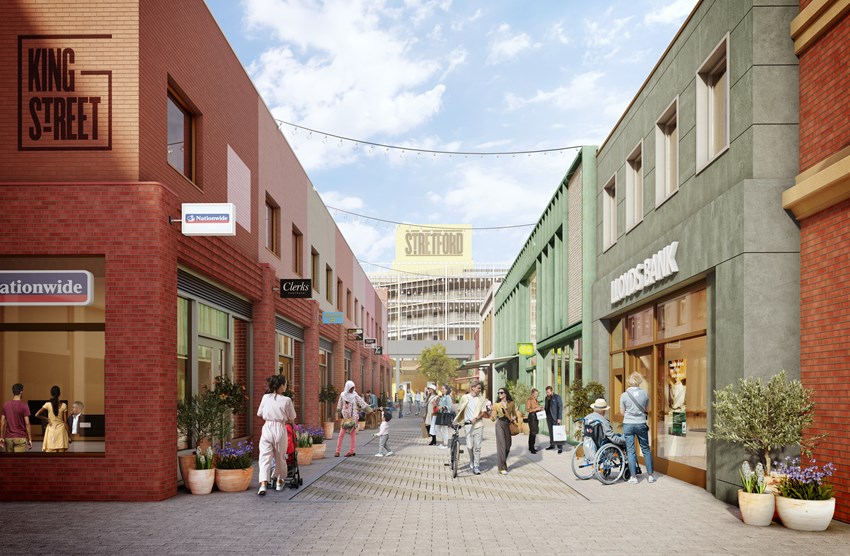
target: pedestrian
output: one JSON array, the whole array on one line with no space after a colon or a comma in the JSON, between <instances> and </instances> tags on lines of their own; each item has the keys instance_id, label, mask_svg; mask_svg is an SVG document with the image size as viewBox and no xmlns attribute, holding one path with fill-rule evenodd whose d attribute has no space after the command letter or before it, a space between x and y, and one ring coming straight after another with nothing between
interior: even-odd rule
<instances>
[{"instance_id":1,"label":"pedestrian","mask_svg":"<svg viewBox=\"0 0 850 556\"><path fill-rule=\"evenodd\" d=\"M20 382L12 385L13 399L6 402L3 406L3 411L0 417L0 445L4 445L5 453L17 453L24 452L32 448L32 437L30 419L30 412L28 404L22 400L22 396L24 387Z\"/></svg>"},{"instance_id":2,"label":"pedestrian","mask_svg":"<svg viewBox=\"0 0 850 556\"><path fill-rule=\"evenodd\" d=\"M382 417L382 421L380 425L379 431L373 435L379 438L379 445L378 452L374 455L378 457L390 456L394 453L388 448L389 422L392 418L392 413L387 410L381 411Z\"/></svg>"},{"instance_id":3,"label":"pedestrian","mask_svg":"<svg viewBox=\"0 0 850 556\"><path fill-rule=\"evenodd\" d=\"M69 444L69 434L67 422L67 405L59 400L61 393L59 386L54 385L51 389L51 398L39 409L35 415L36 418L40 417L42 413L46 413L48 421L43 440L42 452L66 452Z\"/></svg>"},{"instance_id":4,"label":"pedestrian","mask_svg":"<svg viewBox=\"0 0 850 556\"><path fill-rule=\"evenodd\" d=\"M342 446L343 437L347 434L350 436L350 451L344 457L355 457L356 443L357 421L359 417L359 410L368 405L356 391L354 381L348 380L338 400L337 411L343 420L353 420L355 425L347 430L341 429L338 437L335 455L335 457L339 457Z\"/></svg>"},{"instance_id":5,"label":"pedestrian","mask_svg":"<svg viewBox=\"0 0 850 556\"><path fill-rule=\"evenodd\" d=\"M286 460L286 456L288 439L286 427L286 423L296 420L296 414L292 400L284 394L287 387L287 378L283 375L272 375L267 380L267 391L261 400L256 415L264 419L259 446L259 469L258 476L260 480L258 495L265 495L269 478L275 482L275 488L279 491L283 489L288 470ZM272 463L275 467L272 472ZM275 476L271 477L273 472Z\"/></svg>"},{"instance_id":6,"label":"pedestrian","mask_svg":"<svg viewBox=\"0 0 850 556\"><path fill-rule=\"evenodd\" d=\"M419 416L421 411L422 396L421 392L417 390L414 395L414 402L415 406L416 416Z\"/></svg>"},{"instance_id":7,"label":"pedestrian","mask_svg":"<svg viewBox=\"0 0 850 556\"><path fill-rule=\"evenodd\" d=\"M549 431L550 445L545 449L550 450L555 449L556 446L553 440L553 429L555 425L561 425L563 416L563 404L560 396L554 392L552 386L547 386L545 390L546 394L544 405L545 409L547 424ZM563 448L562 444L557 444L558 454L562 453Z\"/></svg>"},{"instance_id":8,"label":"pedestrian","mask_svg":"<svg viewBox=\"0 0 850 556\"><path fill-rule=\"evenodd\" d=\"M437 413L450 414L452 410L451 388L446 384L442 385L443 395L438 398L437 405ZM448 449L449 430L449 426L437 424L436 429L437 436L441 441L440 449ZM438 422L441 417L437 417Z\"/></svg>"},{"instance_id":9,"label":"pedestrian","mask_svg":"<svg viewBox=\"0 0 850 556\"><path fill-rule=\"evenodd\" d=\"M599 398L590 406L593 411L584 418L586 426L598 422L601 424L604 436L610 442L622 447L626 445L623 435L615 433L613 428L610 422L607 418L605 414L609 407L605 399Z\"/></svg>"},{"instance_id":10,"label":"pedestrian","mask_svg":"<svg viewBox=\"0 0 850 556\"><path fill-rule=\"evenodd\" d=\"M413 396L411 392L410 387L408 386L405 397L405 404L407 408L407 415L411 415L413 408Z\"/></svg>"},{"instance_id":11,"label":"pedestrian","mask_svg":"<svg viewBox=\"0 0 850 556\"><path fill-rule=\"evenodd\" d=\"M620 396L620 410L623 415L623 435L625 439L629 468L632 477L627 481L631 484L637 484L637 456L635 446L636 438L639 443L645 462L648 474L647 479L649 483L654 483L656 479L653 474L653 461L649 442L647 416L650 409L650 399L648 393L639 387L644 381L643 376L636 371L629 376L629 388Z\"/></svg>"},{"instance_id":12,"label":"pedestrian","mask_svg":"<svg viewBox=\"0 0 850 556\"><path fill-rule=\"evenodd\" d=\"M536 413L541 409L541 407L537 399L539 393L538 389L532 388L530 395L526 402L527 419L529 427L528 449L531 454L536 454L536 436L539 431L539 421Z\"/></svg>"},{"instance_id":13,"label":"pedestrian","mask_svg":"<svg viewBox=\"0 0 850 556\"><path fill-rule=\"evenodd\" d=\"M403 413L404 397L405 396L403 388L399 388L398 394L397 395L399 407L399 412L398 417L401 418L403 417Z\"/></svg>"},{"instance_id":14,"label":"pedestrian","mask_svg":"<svg viewBox=\"0 0 850 556\"><path fill-rule=\"evenodd\" d=\"M475 475L481 474L480 468L481 458L481 447L483 440L484 418L488 417L492 408L491 404L483 393L484 387L479 381L473 380L470 384L470 392L461 398L457 414L454 420L454 424L465 424L465 431L466 445L470 460L470 467Z\"/></svg>"},{"instance_id":15,"label":"pedestrian","mask_svg":"<svg viewBox=\"0 0 850 556\"><path fill-rule=\"evenodd\" d=\"M512 438L510 430L510 424L516 424L516 406L509 392L504 388L500 388L497 393L498 399L493 407L492 419L496 422L496 444L497 458L499 473L503 475L507 475L507 460L512 442Z\"/></svg>"},{"instance_id":16,"label":"pedestrian","mask_svg":"<svg viewBox=\"0 0 850 556\"><path fill-rule=\"evenodd\" d=\"M438 398L436 385L429 383L426 389L426 395L425 422L428 427L431 440L429 445L436 445L436 406Z\"/></svg>"}]
</instances>

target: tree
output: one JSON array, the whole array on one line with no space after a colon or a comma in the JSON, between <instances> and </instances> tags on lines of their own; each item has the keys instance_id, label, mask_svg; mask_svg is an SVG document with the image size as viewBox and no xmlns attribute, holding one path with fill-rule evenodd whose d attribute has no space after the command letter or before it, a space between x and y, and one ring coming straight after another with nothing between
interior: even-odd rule
<instances>
[{"instance_id":1,"label":"tree","mask_svg":"<svg viewBox=\"0 0 850 556\"><path fill-rule=\"evenodd\" d=\"M528 385L519 381L506 381L506 389L511 395L518 408L524 411L526 409L525 404L531 394L531 386Z\"/></svg>"},{"instance_id":2,"label":"tree","mask_svg":"<svg viewBox=\"0 0 850 556\"><path fill-rule=\"evenodd\" d=\"M457 361L447 356L445 346L441 344L436 345L423 349L419 357L420 365L419 372L426 377L427 380L434 383L439 387L443 384L447 384L451 385L452 379L455 378L458 365Z\"/></svg>"}]
</instances>

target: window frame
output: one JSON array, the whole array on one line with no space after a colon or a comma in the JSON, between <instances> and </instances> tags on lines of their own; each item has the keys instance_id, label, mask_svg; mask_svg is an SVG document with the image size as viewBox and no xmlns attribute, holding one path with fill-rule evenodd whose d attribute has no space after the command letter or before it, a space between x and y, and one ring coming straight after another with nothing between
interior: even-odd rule
<instances>
[{"instance_id":1,"label":"window frame","mask_svg":"<svg viewBox=\"0 0 850 556\"><path fill-rule=\"evenodd\" d=\"M311 285L313 290L317 293L321 293L320 284L319 268L320 266L320 256L318 252L315 248L311 247Z\"/></svg>"},{"instance_id":2,"label":"window frame","mask_svg":"<svg viewBox=\"0 0 850 556\"><path fill-rule=\"evenodd\" d=\"M280 208L268 194L265 201L265 227L264 242L266 249L273 253L276 257L280 258Z\"/></svg>"},{"instance_id":3,"label":"window frame","mask_svg":"<svg viewBox=\"0 0 850 556\"><path fill-rule=\"evenodd\" d=\"M695 124L696 138L696 175L709 166L729 149L731 140L730 132L731 85L729 76L730 68L730 55L729 40L730 34L727 32L700 66L696 73L696 120ZM725 76L722 91L724 95L724 113L723 117L725 140L723 145L715 151L712 146L715 141L717 129L714 124L717 115L714 109L718 90L717 81L720 76Z\"/></svg>"},{"instance_id":4,"label":"window frame","mask_svg":"<svg viewBox=\"0 0 850 556\"><path fill-rule=\"evenodd\" d=\"M616 198L617 186L617 177L615 172L602 188L602 201L603 205L602 209L603 237L603 253L609 249L617 243L617 202Z\"/></svg>"},{"instance_id":5,"label":"window frame","mask_svg":"<svg viewBox=\"0 0 850 556\"><path fill-rule=\"evenodd\" d=\"M330 266L326 264L325 275L326 285L326 289L325 296L327 301L333 306L333 270Z\"/></svg>"},{"instance_id":6,"label":"window frame","mask_svg":"<svg viewBox=\"0 0 850 556\"><path fill-rule=\"evenodd\" d=\"M625 166L626 175L625 206L625 233L628 233L643 221L644 182L643 145L642 139L632 150L626 159Z\"/></svg>"},{"instance_id":7,"label":"window frame","mask_svg":"<svg viewBox=\"0 0 850 556\"><path fill-rule=\"evenodd\" d=\"M679 98L677 94L673 100L664 110L656 121L655 130L655 208L659 207L679 191L679 125L678 121L679 109ZM675 167L671 169L670 160L671 145L675 145ZM671 173L675 179L675 183L671 191L670 182ZM675 130L675 141L671 138Z\"/></svg>"},{"instance_id":8,"label":"window frame","mask_svg":"<svg viewBox=\"0 0 850 556\"><path fill-rule=\"evenodd\" d=\"M293 271L296 275L303 278L304 274L303 247L303 234L293 223L292 230L292 237L293 259L292 258Z\"/></svg>"},{"instance_id":9,"label":"window frame","mask_svg":"<svg viewBox=\"0 0 850 556\"><path fill-rule=\"evenodd\" d=\"M168 167L173 169L186 179L197 186L196 159L196 123L197 116L183 97L172 87L168 85L166 99L166 160ZM184 161L183 159L184 168L182 170L173 165L169 159L167 151L171 144L168 141L169 114L168 105L169 100L177 107L184 116L183 132L184 134ZM188 142L188 148L185 147ZM188 170L185 166L188 165Z\"/></svg>"}]
</instances>

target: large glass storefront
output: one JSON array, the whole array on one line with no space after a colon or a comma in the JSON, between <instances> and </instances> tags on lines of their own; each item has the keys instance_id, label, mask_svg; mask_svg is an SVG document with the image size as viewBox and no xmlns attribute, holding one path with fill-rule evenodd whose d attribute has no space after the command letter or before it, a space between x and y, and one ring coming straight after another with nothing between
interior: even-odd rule
<instances>
[{"instance_id":1,"label":"large glass storefront","mask_svg":"<svg viewBox=\"0 0 850 556\"><path fill-rule=\"evenodd\" d=\"M613 420L623 422L619 407L619 398L627 387L629 375L636 370L643 378L642 388L648 392L651 400L650 429L655 464L659 471L705 487L707 406L708 400L706 322L706 288L701 285L684 292L680 292L651 305L638 308L622 317L610 321L610 354L612 414Z\"/></svg>"},{"instance_id":2,"label":"large glass storefront","mask_svg":"<svg viewBox=\"0 0 850 556\"><path fill-rule=\"evenodd\" d=\"M82 409L76 433L72 434L68 452L105 453L104 365L105 361L105 261L103 257L1 257L0 271L89 271L93 277L93 301L88 305L0 306L0 406L12 399L12 386L19 383L24 386L22 398L29 406L33 447L30 454L42 453L42 442L49 419L44 412L38 419L34 415L49 401L52 386L60 387L60 402L65 404L69 416L75 403Z\"/></svg>"}]
</instances>

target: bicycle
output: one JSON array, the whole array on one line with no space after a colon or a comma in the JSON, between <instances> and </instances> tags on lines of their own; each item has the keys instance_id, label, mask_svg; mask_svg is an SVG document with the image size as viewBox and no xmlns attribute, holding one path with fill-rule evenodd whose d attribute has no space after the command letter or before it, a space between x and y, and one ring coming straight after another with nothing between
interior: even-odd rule
<instances>
[{"instance_id":1,"label":"bicycle","mask_svg":"<svg viewBox=\"0 0 850 556\"><path fill-rule=\"evenodd\" d=\"M453 434L450 443L450 463L445 465L450 465L453 479L457 477L458 471L460 464L459 457L464 451L460 449L459 436L459 431L462 426L471 424L471 421L466 421L462 424L452 423Z\"/></svg>"}]
</instances>

